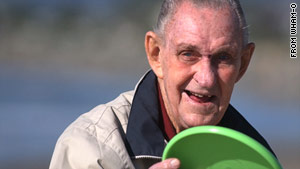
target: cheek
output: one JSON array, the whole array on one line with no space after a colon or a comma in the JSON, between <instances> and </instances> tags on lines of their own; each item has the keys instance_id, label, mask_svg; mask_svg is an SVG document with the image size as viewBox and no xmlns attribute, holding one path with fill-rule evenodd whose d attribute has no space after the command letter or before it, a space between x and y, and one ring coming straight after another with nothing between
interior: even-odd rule
<instances>
[{"instance_id":1,"label":"cheek","mask_svg":"<svg viewBox=\"0 0 300 169\"><path fill-rule=\"evenodd\" d=\"M169 105L171 109L176 110L179 105L182 98L182 92L186 85L187 85L189 81L189 77L193 76L189 76L190 68L187 66L177 61L176 56L171 55L173 56L166 56L163 61L163 82L165 87L166 93L168 99Z\"/></svg>"},{"instance_id":2,"label":"cheek","mask_svg":"<svg viewBox=\"0 0 300 169\"><path fill-rule=\"evenodd\" d=\"M179 89L180 88L188 81L190 69L191 68L186 65L179 62L175 55L166 55L164 59L163 57L162 64L163 76L165 83L165 85L171 88L175 88Z\"/></svg>"},{"instance_id":3,"label":"cheek","mask_svg":"<svg viewBox=\"0 0 300 169\"><path fill-rule=\"evenodd\" d=\"M222 96L222 100L229 100L231 96L232 91L238 75L238 71L236 67L233 66L225 69L218 70L219 78L219 83L221 90Z\"/></svg>"},{"instance_id":4,"label":"cheek","mask_svg":"<svg viewBox=\"0 0 300 169\"><path fill-rule=\"evenodd\" d=\"M224 69L225 70L220 70L218 71L219 77L221 80L221 81L225 82L225 84L231 85L235 83L236 80L238 75L238 71L233 67L232 68Z\"/></svg>"}]
</instances>

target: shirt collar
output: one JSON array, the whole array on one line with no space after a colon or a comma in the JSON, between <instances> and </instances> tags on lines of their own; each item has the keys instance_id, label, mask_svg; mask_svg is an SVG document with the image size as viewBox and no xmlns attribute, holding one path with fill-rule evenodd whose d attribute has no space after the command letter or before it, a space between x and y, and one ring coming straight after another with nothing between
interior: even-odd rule
<instances>
[{"instance_id":1,"label":"shirt collar","mask_svg":"<svg viewBox=\"0 0 300 169\"><path fill-rule=\"evenodd\" d=\"M158 96L159 98L161 111L163 123L161 126L162 129L164 133L167 140L168 141L172 139L176 134L175 128L174 127L167 113L162 96L161 91L159 85L160 84L157 84L158 92Z\"/></svg>"}]
</instances>

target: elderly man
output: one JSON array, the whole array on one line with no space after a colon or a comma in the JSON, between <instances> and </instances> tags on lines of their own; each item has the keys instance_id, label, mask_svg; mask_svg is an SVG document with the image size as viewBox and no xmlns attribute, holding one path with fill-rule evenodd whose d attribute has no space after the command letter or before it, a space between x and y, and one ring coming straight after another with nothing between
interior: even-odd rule
<instances>
[{"instance_id":1,"label":"elderly man","mask_svg":"<svg viewBox=\"0 0 300 169\"><path fill-rule=\"evenodd\" d=\"M177 133L194 126L209 125L217 125L227 127L242 132L255 139L272 152L270 147L264 139L229 103L235 83L239 81L246 71L255 47L253 43L248 43L247 27L243 13L238 0L164 0L155 31L146 32L145 41L145 46L148 60L152 70L146 73L137 85L135 90L124 93L113 101L95 108L89 112L81 116L67 128L59 139L56 146L50 166L51 169L70 169L97 168L112 169L135 168L178 168L181 164L177 158L161 161L161 156L167 142Z\"/></svg>"}]
</instances>

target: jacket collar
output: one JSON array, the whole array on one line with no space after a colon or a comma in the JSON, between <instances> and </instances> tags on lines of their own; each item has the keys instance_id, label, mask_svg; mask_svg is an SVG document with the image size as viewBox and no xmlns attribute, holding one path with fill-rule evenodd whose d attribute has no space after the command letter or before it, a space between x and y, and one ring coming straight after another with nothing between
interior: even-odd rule
<instances>
[{"instance_id":1,"label":"jacket collar","mask_svg":"<svg viewBox=\"0 0 300 169\"><path fill-rule=\"evenodd\" d=\"M127 141L127 148L131 156L137 156L144 155L157 156L161 157L166 144L164 140L164 135L159 126L162 122L160 116L160 106L158 98L157 83L157 79L153 71L149 71L140 82L140 84L136 87L136 91L134 97L129 117L126 135Z\"/></svg>"}]
</instances>

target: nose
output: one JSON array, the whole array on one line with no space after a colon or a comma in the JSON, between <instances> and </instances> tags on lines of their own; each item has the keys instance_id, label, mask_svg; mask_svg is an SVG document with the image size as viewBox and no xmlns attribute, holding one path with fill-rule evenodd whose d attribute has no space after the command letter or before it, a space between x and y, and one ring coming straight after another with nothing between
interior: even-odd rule
<instances>
[{"instance_id":1,"label":"nose","mask_svg":"<svg viewBox=\"0 0 300 169\"><path fill-rule=\"evenodd\" d=\"M210 59L203 59L196 64L194 68L195 73L193 77L196 82L203 88L205 88L209 89L213 87L215 85L216 81L216 71L212 64L211 63Z\"/></svg>"}]
</instances>

